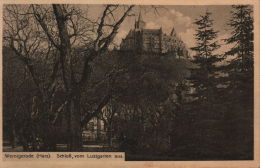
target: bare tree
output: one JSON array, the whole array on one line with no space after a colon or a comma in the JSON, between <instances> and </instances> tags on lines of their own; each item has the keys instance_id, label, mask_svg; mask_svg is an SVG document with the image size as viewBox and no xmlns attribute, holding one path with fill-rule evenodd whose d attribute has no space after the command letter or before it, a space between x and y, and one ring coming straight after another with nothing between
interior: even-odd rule
<instances>
[{"instance_id":1,"label":"bare tree","mask_svg":"<svg viewBox=\"0 0 260 168\"><path fill-rule=\"evenodd\" d=\"M43 125L50 123L52 118L50 116L53 112L54 99L56 95L56 92L61 86L58 81L57 74L57 54L53 44L48 41L45 36L40 29L39 25L35 21L32 15L31 11L31 7L28 5L23 5L19 6L15 5L6 5L5 8L5 15L4 19L5 25L4 33L5 31L4 40L5 45L12 49L16 58L21 62L22 62L26 69L26 74L28 74L33 83L32 86L36 88L36 92L35 92L33 97L37 97L40 103L38 103L36 108L32 108L31 115L31 120L36 120L36 118L40 117ZM52 132L50 127L40 127L43 129L47 129L46 131L42 130L42 133L48 133ZM47 134L42 136L47 140ZM31 102L35 104L35 101Z\"/></svg>"},{"instance_id":2,"label":"bare tree","mask_svg":"<svg viewBox=\"0 0 260 168\"><path fill-rule=\"evenodd\" d=\"M62 111L67 111L68 119L69 135L70 139L69 144L69 150L73 151L77 151L81 150L81 128L82 124L86 123L94 116L98 114L107 103L112 94L108 91L95 110L90 115L86 115L82 118L80 107L80 101L82 94L88 84L92 71L91 65L94 59L99 56L108 49L121 25L134 6L106 5L100 18L96 23L87 18L80 9L74 6L55 4L51 6L47 5L23 5L19 6L13 5L7 5L5 9L6 16L5 19L5 43L12 49L19 60L23 62L29 73L38 91L38 98L41 103L36 107L41 109L39 114L45 118L47 126L55 124L59 116ZM63 102L54 109L53 105L57 90L64 92L66 96ZM118 17L114 16L115 11L123 9L122 16ZM77 60L81 60L84 64L79 64ZM76 48L77 45L82 47ZM111 22L111 17L114 20Z\"/></svg>"}]
</instances>

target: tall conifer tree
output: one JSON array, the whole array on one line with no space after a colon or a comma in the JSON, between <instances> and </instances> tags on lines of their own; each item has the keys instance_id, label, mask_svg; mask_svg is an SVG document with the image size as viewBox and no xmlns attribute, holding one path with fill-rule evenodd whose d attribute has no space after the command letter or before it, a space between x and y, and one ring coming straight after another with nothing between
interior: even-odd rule
<instances>
[{"instance_id":1,"label":"tall conifer tree","mask_svg":"<svg viewBox=\"0 0 260 168\"><path fill-rule=\"evenodd\" d=\"M217 54L217 50L218 50L220 46L217 41L218 33L215 29L214 31L213 19L211 19L211 13L207 11L197 19L196 19L194 23L197 27L195 35L196 43L195 47L191 48L196 53L191 61L195 64L195 67L191 69L191 75L189 79L190 84L194 91L191 95L193 97L193 101L188 103L186 107L187 112L188 115L192 115L192 119L190 121L189 134L186 135L185 138L189 139L189 145L194 149L196 149L195 157L206 158L214 158L220 155L219 150L220 146L219 144L221 143L219 139L222 135L222 131L223 130L219 129L221 124L222 123L218 122L220 117L218 100L217 93L219 82L218 78L220 70L219 64L223 59L222 55Z\"/></svg>"},{"instance_id":2,"label":"tall conifer tree","mask_svg":"<svg viewBox=\"0 0 260 168\"><path fill-rule=\"evenodd\" d=\"M225 40L227 44L234 46L224 54L227 57L228 63L223 70L229 76L226 78L227 86L226 92L227 100L231 107L235 107L236 104L240 112L246 114L248 110L252 111L253 107L253 66L254 62L253 57L253 25L252 10L250 6L244 5L233 5L231 13L231 18L228 23L231 29L231 36ZM236 108L233 113L229 113L229 117L234 117L234 114L241 115Z\"/></svg>"},{"instance_id":3,"label":"tall conifer tree","mask_svg":"<svg viewBox=\"0 0 260 168\"><path fill-rule=\"evenodd\" d=\"M191 74L190 80L192 84L195 89L193 96L197 98L198 101L203 102L212 100L213 96L213 91L217 86L217 82L216 77L219 70L217 63L224 59L219 55L214 52L220 47L216 40L218 32L214 30L213 25L213 21L210 17L211 13L207 11L206 13L194 22L198 27L196 31L195 37L196 41L196 46L190 49L197 53L192 61L197 67L192 69Z\"/></svg>"},{"instance_id":4,"label":"tall conifer tree","mask_svg":"<svg viewBox=\"0 0 260 168\"><path fill-rule=\"evenodd\" d=\"M242 102L252 101L253 95L253 25L252 10L249 6L243 5L232 6L233 9L231 13L231 18L228 24L232 30L231 35L226 41L227 44L233 44L233 46L230 50L225 53L226 57L231 58L229 57L233 56L228 65L226 66L225 71L228 75L229 85L229 89L235 97L243 98L246 100ZM243 100L238 100L241 101Z\"/></svg>"},{"instance_id":5,"label":"tall conifer tree","mask_svg":"<svg viewBox=\"0 0 260 168\"><path fill-rule=\"evenodd\" d=\"M253 70L253 25L252 10L249 6L243 5L239 5L237 6L232 6L233 10L231 13L232 16L228 24L231 27L232 31L231 35L232 34L230 38L226 39L227 44L234 44L234 48L233 46L229 51L225 53L226 56L231 55L235 56L227 67L234 72L252 72Z\"/></svg>"},{"instance_id":6,"label":"tall conifer tree","mask_svg":"<svg viewBox=\"0 0 260 168\"><path fill-rule=\"evenodd\" d=\"M233 45L230 50L225 53L225 55L227 58L227 65L223 67L223 73L227 74L226 81L226 88L223 89L222 100L222 105L226 107L226 111L224 111L224 117L223 124L225 128L225 133L222 137L226 147L226 151L229 151L230 158L236 156L240 158L247 159L253 159L253 87L253 25L252 10L250 6L244 5L236 5L232 6L231 19L227 22L231 29L231 36L225 40L228 45Z\"/></svg>"}]
</instances>

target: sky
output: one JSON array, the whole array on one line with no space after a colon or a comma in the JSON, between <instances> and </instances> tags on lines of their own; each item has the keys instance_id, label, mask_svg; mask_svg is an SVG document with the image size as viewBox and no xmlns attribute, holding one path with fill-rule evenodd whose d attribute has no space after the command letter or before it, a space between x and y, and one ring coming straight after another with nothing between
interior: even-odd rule
<instances>
[{"instance_id":1,"label":"sky","mask_svg":"<svg viewBox=\"0 0 260 168\"><path fill-rule=\"evenodd\" d=\"M230 26L229 28L227 25L231 17L232 6L228 5L176 5L156 6L157 12L155 12L154 7L148 6L149 5L143 6L136 5L131 12L131 16L127 17L122 24L114 40L114 43L119 46L123 38L125 38L129 31L134 28L134 24L138 17L141 12L143 20L144 22L145 20L147 29L157 29L162 28L164 33L169 34L173 28L175 29L177 34L182 40L186 45L187 49L195 46L195 40L194 35L196 32L196 26L193 22L197 19L202 15L204 15L207 11L212 13L211 17L214 21L214 30L219 31L217 39L219 42L219 44L224 44L223 40L231 36ZM105 8L105 5L84 5L75 5L83 10L87 17L93 21L97 21L98 22ZM120 18L127 7L122 5L115 11L114 16L116 19ZM220 49L216 52L222 54L230 49L231 45L222 45ZM194 54L191 50L190 53L192 55Z\"/></svg>"},{"instance_id":2,"label":"sky","mask_svg":"<svg viewBox=\"0 0 260 168\"><path fill-rule=\"evenodd\" d=\"M134 28L134 23L138 16L141 11L143 20L146 22L146 28L150 29L162 27L163 31L167 34L169 34L173 27L176 29L177 35L181 38L188 48L193 47L195 44L194 33L195 35L196 25L192 23L201 16L199 15L204 15L207 10L212 13L211 17L214 21L214 29L219 31L218 38L220 44L224 43L222 39L230 37L230 28L226 25L230 18L231 6L223 5L219 5L201 6L197 5L193 6L183 5L173 6L159 6L157 14L154 9L148 6L136 6L132 12L133 16L128 17L122 24L119 30L115 40L116 44L120 44L122 39L128 34L129 30ZM96 19L101 16L104 6L100 5L89 5L86 7L88 12L88 16L94 19ZM222 52L226 51L231 47L226 45L218 50ZM119 11L115 14L119 17L122 13L122 11Z\"/></svg>"}]
</instances>

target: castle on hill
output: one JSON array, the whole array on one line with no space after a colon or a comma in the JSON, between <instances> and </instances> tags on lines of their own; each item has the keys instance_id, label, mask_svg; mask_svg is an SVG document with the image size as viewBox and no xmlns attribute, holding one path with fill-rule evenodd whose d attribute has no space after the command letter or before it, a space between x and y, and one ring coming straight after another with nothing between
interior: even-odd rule
<instances>
[{"instance_id":1,"label":"castle on hill","mask_svg":"<svg viewBox=\"0 0 260 168\"><path fill-rule=\"evenodd\" d=\"M134 29L131 29L128 34L122 41L120 48L121 51L129 51L137 53L148 53L167 54L176 56L181 57L186 57L188 56L188 52L182 40L178 37L174 28L172 28L172 32L168 35L162 31L162 28L158 29L145 29L146 23L143 21L142 16L140 12L138 19L135 22Z\"/></svg>"}]
</instances>

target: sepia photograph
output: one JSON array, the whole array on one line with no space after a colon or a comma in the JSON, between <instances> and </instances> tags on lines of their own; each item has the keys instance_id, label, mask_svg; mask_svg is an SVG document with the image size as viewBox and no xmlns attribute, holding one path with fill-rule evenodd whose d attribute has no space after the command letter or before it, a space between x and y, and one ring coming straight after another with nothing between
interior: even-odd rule
<instances>
[{"instance_id":1,"label":"sepia photograph","mask_svg":"<svg viewBox=\"0 0 260 168\"><path fill-rule=\"evenodd\" d=\"M81 152L125 152L125 161L209 161L254 160L254 29L254 6L249 4L219 5L150 5L128 4L67 4L63 3L51 4L2 4L2 11L2 98L2 152Z\"/></svg>"}]
</instances>

